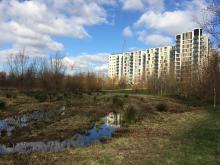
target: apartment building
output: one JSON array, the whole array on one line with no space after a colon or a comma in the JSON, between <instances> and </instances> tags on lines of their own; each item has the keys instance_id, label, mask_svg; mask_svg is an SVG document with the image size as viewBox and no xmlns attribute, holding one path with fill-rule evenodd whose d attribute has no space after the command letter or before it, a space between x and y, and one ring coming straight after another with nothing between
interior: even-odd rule
<instances>
[{"instance_id":1,"label":"apartment building","mask_svg":"<svg viewBox=\"0 0 220 165\"><path fill-rule=\"evenodd\" d=\"M172 46L168 46L164 47L148 49L143 51L135 51L119 54L114 54L109 57L109 77L112 78L116 78L120 80L120 79L124 78L126 79L128 83L133 84L137 83L142 82L150 78L158 78L161 76L166 74L166 75L170 73L172 69L171 64L174 60L173 61L174 54L174 50Z\"/></svg>"},{"instance_id":2,"label":"apartment building","mask_svg":"<svg viewBox=\"0 0 220 165\"><path fill-rule=\"evenodd\" d=\"M121 79L122 73L123 58L123 54L111 54L113 55L109 56L109 63L108 70L108 74L110 78L116 78Z\"/></svg>"},{"instance_id":3,"label":"apartment building","mask_svg":"<svg viewBox=\"0 0 220 165\"><path fill-rule=\"evenodd\" d=\"M204 58L208 55L209 47L209 41L208 37L204 36L203 33L202 29L194 29L193 31L189 32L185 32L181 34L176 35L175 59L175 74L178 81L187 81L191 79L192 78L192 74L197 71L199 67L201 67L204 63L206 58Z\"/></svg>"},{"instance_id":4,"label":"apartment building","mask_svg":"<svg viewBox=\"0 0 220 165\"><path fill-rule=\"evenodd\" d=\"M132 84L141 80L144 75L145 70L145 61L146 63L145 56L145 52L143 51L131 51L133 52L121 53L117 54L113 54L110 56L109 57L109 64L108 69L109 73L108 73L110 78L116 78L119 80L123 78L124 80L125 78L127 82Z\"/></svg>"},{"instance_id":5,"label":"apartment building","mask_svg":"<svg viewBox=\"0 0 220 165\"><path fill-rule=\"evenodd\" d=\"M146 51L147 57L146 71L146 75L149 79L149 77L160 78L161 76L165 76L169 74L173 73L174 67L174 52L175 48L172 46L165 46L163 47L147 49Z\"/></svg>"}]
</instances>

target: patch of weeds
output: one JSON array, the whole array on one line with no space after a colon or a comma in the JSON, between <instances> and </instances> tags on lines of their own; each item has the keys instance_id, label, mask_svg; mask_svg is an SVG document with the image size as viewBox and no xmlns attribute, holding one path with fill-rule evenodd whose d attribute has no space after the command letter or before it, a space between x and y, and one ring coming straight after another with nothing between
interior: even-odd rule
<instances>
[{"instance_id":1,"label":"patch of weeds","mask_svg":"<svg viewBox=\"0 0 220 165\"><path fill-rule=\"evenodd\" d=\"M88 95L90 95L91 97L92 93L91 90L90 92L89 90Z\"/></svg>"},{"instance_id":2,"label":"patch of weeds","mask_svg":"<svg viewBox=\"0 0 220 165\"><path fill-rule=\"evenodd\" d=\"M0 100L0 109L4 109L6 106L6 105L5 101Z\"/></svg>"},{"instance_id":3,"label":"patch of weeds","mask_svg":"<svg viewBox=\"0 0 220 165\"><path fill-rule=\"evenodd\" d=\"M130 96L127 94L125 94L124 97L127 98Z\"/></svg>"},{"instance_id":4,"label":"patch of weeds","mask_svg":"<svg viewBox=\"0 0 220 165\"><path fill-rule=\"evenodd\" d=\"M97 96L94 96L93 99L93 100L95 104L97 100Z\"/></svg>"},{"instance_id":5,"label":"patch of weeds","mask_svg":"<svg viewBox=\"0 0 220 165\"><path fill-rule=\"evenodd\" d=\"M168 105L165 103L160 103L156 105L156 110L160 112L167 112L168 110Z\"/></svg>"},{"instance_id":6,"label":"patch of weeds","mask_svg":"<svg viewBox=\"0 0 220 165\"><path fill-rule=\"evenodd\" d=\"M12 98L12 94L8 93L6 94L6 98Z\"/></svg>"},{"instance_id":7,"label":"patch of weeds","mask_svg":"<svg viewBox=\"0 0 220 165\"><path fill-rule=\"evenodd\" d=\"M138 114L137 110L133 105L129 105L126 109L124 113L123 118L124 123L129 123L127 124L135 123L136 122L138 118Z\"/></svg>"},{"instance_id":8,"label":"patch of weeds","mask_svg":"<svg viewBox=\"0 0 220 165\"><path fill-rule=\"evenodd\" d=\"M14 93L12 97L15 99L16 97L17 99L17 94Z\"/></svg>"},{"instance_id":9,"label":"patch of weeds","mask_svg":"<svg viewBox=\"0 0 220 165\"><path fill-rule=\"evenodd\" d=\"M48 99L48 95L45 93L39 93L41 94L37 94L35 95L35 99L36 99L40 102L44 102Z\"/></svg>"},{"instance_id":10,"label":"patch of weeds","mask_svg":"<svg viewBox=\"0 0 220 165\"><path fill-rule=\"evenodd\" d=\"M144 102L144 98L142 96L140 99L141 102Z\"/></svg>"},{"instance_id":11,"label":"patch of weeds","mask_svg":"<svg viewBox=\"0 0 220 165\"><path fill-rule=\"evenodd\" d=\"M83 93L81 92L78 93L78 98L83 98Z\"/></svg>"},{"instance_id":12,"label":"patch of weeds","mask_svg":"<svg viewBox=\"0 0 220 165\"><path fill-rule=\"evenodd\" d=\"M65 92L63 96L66 98L68 98L70 95L70 93Z\"/></svg>"},{"instance_id":13,"label":"patch of weeds","mask_svg":"<svg viewBox=\"0 0 220 165\"><path fill-rule=\"evenodd\" d=\"M68 107L72 107L73 105L71 100L67 99L66 102L66 106Z\"/></svg>"},{"instance_id":14,"label":"patch of weeds","mask_svg":"<svg viewBox=\"0 0 220 165\"><path fill-rule=\"evenodd\" d=\"M17 98L17 94L15 93L6 93L6 98Z\"/></svg>"},{"instance_id":15,"label":"patch of weeds","mask_svg":"<svg viewBox=\"0 0 220 165\"><path fill-rule=\"evenodd\" d=\"M56 99L57 101L61 101L64 100L64 96L61 94L59 94Z\"/></svg>"},{"instance_id":16,"label":"patch of weeds","mask_svg":"<svg viewBox=\"0 0 220 165\"><path fill-rule=\"evenodd\" d=\"M120 96L115 95L114 97L113 95L112 101L113 105L117 107L123 107L124 105L124 103L122 99L120 98L118 97Z\"/></svg>"}]
</instances>

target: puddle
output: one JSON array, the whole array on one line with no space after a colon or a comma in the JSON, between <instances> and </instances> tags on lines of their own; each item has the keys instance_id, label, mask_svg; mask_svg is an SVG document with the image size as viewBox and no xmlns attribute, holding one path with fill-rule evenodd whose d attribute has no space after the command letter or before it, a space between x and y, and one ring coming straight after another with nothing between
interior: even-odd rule
<instances>
[{"instance_id":1,"label":"puddle","mask_svg":"<svg viewBox=\"0 0 220 165\"><path fill-rule=\"evenodd\" d=\"M104 138L111 138L113 133L120 127L121 116L118 114L111 113L104 118L103 117L104 123L98 126L95 125L92 129L88 130L85 134L76 134L71 138L62 141L56 140L58 141L38 142L21 142L14 145L7 146L5 145L0 145L0 154L22 153L28 153L36 151L43 152L56 152L64 150L65 148L76 147L86 147L92 144L97 143L101 143L101 139Z\"/></svg>"},{"instance_id":2,"label":"puddle","mask_svg":"<svg viewBox=\"0 0 220 165\"><path fill-rule=\"evenodd\" d=\"M29 113L19 116L10 117L3 120L0 120L0 137L3 136L10 136L12 135L12 131L17 128L22 128L28 126L30 122L32 122L36 120L44 119L44 118L48 117L48 116L47 112L43 111L34 111L36 112Z\"/></svg>"},{"instance_id":3,"label":"puddle","mask_svg":"<svg viewBox=\"0 0 220 165\"><path fill-rule=\"evenodd\" d=\"M3 120L0 120L0 137L3 136L11 136L14 129L15 130L17 128L23 128L28 126L31 122L43 120L47 118L50 118L58 114L59 113L65 113L65 106L64 106L59 109L60 110L54 111L52 114L51 112L49 113L46 111L36 111L32 112L17 116L10 117Z\"/></svg>"}]
</instances>

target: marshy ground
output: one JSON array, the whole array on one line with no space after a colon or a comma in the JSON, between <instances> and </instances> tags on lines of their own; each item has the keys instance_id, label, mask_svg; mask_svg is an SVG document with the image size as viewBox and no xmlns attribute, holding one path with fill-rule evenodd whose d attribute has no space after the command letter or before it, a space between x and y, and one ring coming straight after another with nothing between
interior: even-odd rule
<instances>
[{"instance_id":1,"label":"marshy ground","mask_svg":"<svg viewBox=\"0 0 220 165\"><path fill-rule=\"evenodd\" d=\"M0 137L0 144L15 143L26 141L37 141L62 140L72 136L75 133L83 132L89 128L102 117L111 112L115 112L122 113L124 117L121 128L113 135L113 138L103 140L103 144L95 144L85 148L70 148L60 152L35 152L27 154L21 154L0 155L0 164L31 164L35 165L48 164L116 164L220 164L220 110L218 106L216 110L214 110L208 106L192 106L188 103L181 100L172 98L147 95L129 94L98 93L78 94L69 93L61 94L41 94L37 93L27 94L16 93L15 95L9 95L5 93L1 93L0 100L6 104L1 107L0 114L1 119L13 116L17 116L35 111L44 111L51 115L47 118L31 121L27 127L14 130L11 137L3 136Z\"/></svg>"}]
</instances>

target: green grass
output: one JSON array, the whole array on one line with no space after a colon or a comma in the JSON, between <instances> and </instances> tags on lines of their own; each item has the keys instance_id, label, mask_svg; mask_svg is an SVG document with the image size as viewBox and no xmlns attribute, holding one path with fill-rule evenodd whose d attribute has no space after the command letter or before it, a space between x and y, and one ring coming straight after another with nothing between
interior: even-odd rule
<instances>
[{"instance_id":1,"label":"green grass","mask_svg":"<svg viewBox=\"0 0 220 165\"><path fill-rule=\"evenodd\" d=\"M196 122L191 125L189 129L185 130L179 130L177 135L172 138L172 142L165 147L163 152L158 160L154 160L150 161L149 160L145 160L138 162L141 164L153 164L156 162L159 164L168 164L189 165L187 164L197 165L220 164L220 106L215 110L210 107L205 107L205 111L209 114L205 118Z\"/></svg>"}]
</instances>

